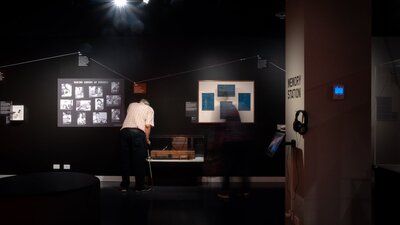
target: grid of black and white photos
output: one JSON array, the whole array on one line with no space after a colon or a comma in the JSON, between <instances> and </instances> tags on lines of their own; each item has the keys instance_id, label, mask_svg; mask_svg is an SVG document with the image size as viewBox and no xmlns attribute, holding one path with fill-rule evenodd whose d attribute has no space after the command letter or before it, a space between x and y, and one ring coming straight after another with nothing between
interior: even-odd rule
<instances>
[{"instance_id":1,"label":"grid of black and white photos","mask_svg":"<svg viewBox=\"0 0 400 225\"><path fill-rule=\"evenodd\" d=\"M58 127L110 127L121 126L125 111L124 100L124 87L122 79L58 79Z\"/></svg>"}]
</instances>

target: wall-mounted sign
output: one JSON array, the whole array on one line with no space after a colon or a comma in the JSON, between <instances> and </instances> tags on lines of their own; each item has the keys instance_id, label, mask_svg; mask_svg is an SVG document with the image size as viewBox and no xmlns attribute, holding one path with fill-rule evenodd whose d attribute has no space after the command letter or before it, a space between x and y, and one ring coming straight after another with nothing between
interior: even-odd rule
<instances>
[{"instance_id":1,"label":"wall-mounted sign","mask_svg":"<svg viewBox=\"0 0 400 225\"><path fill-rule=\"evenodd\" d=\"M147 92L147 84L145 83L134 83L133 86L133 90L134 94L146 94Z\"/></svg>"},{"instance_id":2,"label":"wall-mounted sign","mask_svg":"<svg viewBox=\"0 0 400 225\"><path fill-rule=\"evenodd\" d=\"M191 117L191 122L195 123L196 121L197 123L197 119L198 111L197 102L186 102L185 105L185 109L186 111L185 116L187 117Z\"/></svg>"},{"instance_id":3,"label":"wall-mounted sign","mask_svg":"<svg viewBox=\"0 0 400 225\"><path fill-rule=\"evenodd\" d=\"M11 111L11 107L12 103L11 101L0 101L0 115L10 115Z\"/></svg>"},{"instance_id":4,"label":"wall-mounted sign","mask_svg":"<svg viewBox=\"0 0 400 225\"><path fill-rule=\"evenodd\" d=\"M188 117L196 117L197 115L197 102L186 102L185 105L185 109L186 111L185 116Z\"/></svg>"},{"instance_id":5,"label":"wall-mounted sign","mask_svg":"<svg viewBox=\"0 0 400 225\"><path fill-rule=\"evenodd\" d=\"M301 96L301 85L302 79L301 75L299 75L292 77L288 78L287 83L287 98L290 99L300 98Z\"/></svg>"}]
</instances>

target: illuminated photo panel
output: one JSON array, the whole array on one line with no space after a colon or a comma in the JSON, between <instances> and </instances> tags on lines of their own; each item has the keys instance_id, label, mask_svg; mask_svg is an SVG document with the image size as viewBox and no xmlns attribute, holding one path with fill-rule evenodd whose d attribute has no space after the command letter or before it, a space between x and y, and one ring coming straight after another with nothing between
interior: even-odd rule
<instances>
[{"instance_id":1,"label":"illuminated photo panel","mask_svg":"<svg viewBox=\"0 0 400 225\"><path fill-rule=\"evenodd\" d=\"M124 104L123 79L80 79L58 79L58 94L58 127L109 127L122 126L122 118L124 118L125 108Z\"/></svg>"}]
</instances>

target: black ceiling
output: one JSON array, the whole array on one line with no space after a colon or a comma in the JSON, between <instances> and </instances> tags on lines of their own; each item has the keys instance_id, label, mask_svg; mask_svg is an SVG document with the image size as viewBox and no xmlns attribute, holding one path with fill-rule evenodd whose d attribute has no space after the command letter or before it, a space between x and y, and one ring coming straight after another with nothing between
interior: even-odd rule
<instances>
[{"instance_id":1,"label":"black ceiling","mask_svg":"<svg viewBox=\"0 0 400 225\"><path fill-rule=\"evenodd\" d=\"M0 3L1 37L11 37L20 36L29 37L60 36L64 37L79 36L116 35L122 36L141 35L277 35L282 35L284 31L284 20L277 18L276 13L284 12L284 0L266 0L262 1L252 0L243 1L221 0L150 0L149 5L143 5L140 0L130 1L130 7L120 10L116 10L112 7L111 0L56 0L50 1L37 0L24 2L14 1Z\"/></svg>"},{"instance_id":2,"label":"black ceiling","mask_svg":"<svg viewBox=\"0 0 400 225\"><path fill-rule=\"evenodd\" d=\"M400 0L372 0L372 32L373 36L400 36Z\"/></svg>"},{"instance_id":3,"label":"black ceiling","mask_svg":"<svg viewBox=\"0 0 400 225\"><path fill-rule=\"evenodd\" d=\"M0 38L12 37L90 37L102 35L135 36L152 35L156 36L169 35L237 35L284 36L285 21L278 18L275 14L285 12L285 0L248 0L244 1L226 0L150 0L149 5L140 5L141 0L130 0L130 7L122 11L113 10L111 0L37 0L33 1L0 1ZM400 36L400 0L372 0L372 36Z\"/></svg>"}]
</instances>

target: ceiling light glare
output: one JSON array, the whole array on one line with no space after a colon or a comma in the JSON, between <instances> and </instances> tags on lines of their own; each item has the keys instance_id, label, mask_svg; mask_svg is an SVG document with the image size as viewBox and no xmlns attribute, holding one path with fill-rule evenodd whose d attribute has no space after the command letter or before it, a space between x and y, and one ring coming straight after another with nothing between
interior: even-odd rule
<instances>
[{"instance_id":1,"label":"ceiling light glare","mask_svg":"<svg viewBox=\"0 0 400 225\"><path fill-rule=\"evenodd\" d=\"M113 0L114 5L119 8L125 7L127 4L127 0Z\"/></svg>"},{"instance_id":2,"label":"ceiling light glare","mask_svg":"<svg viewBox=\"0 0 400 225\"><path fill-rule=\"evenodd\" d=\"M149 0L143 0L143 3L148 4L149 2Z\"/></svg>"}]
</instances>

